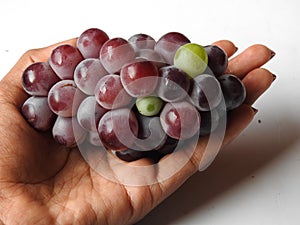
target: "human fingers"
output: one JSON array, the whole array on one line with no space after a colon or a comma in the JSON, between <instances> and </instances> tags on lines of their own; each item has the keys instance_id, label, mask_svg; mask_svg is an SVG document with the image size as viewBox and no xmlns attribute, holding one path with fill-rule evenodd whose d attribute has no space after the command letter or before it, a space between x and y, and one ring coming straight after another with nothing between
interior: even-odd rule
<instances>
[{"instance_id":1,"label":"human fingers","mask_svg":"<svg viewBox=\"0 0 300 225\"><path fill-rule=\"evenodd\" d=\"M4 98L7 102L11 103L19 108L21 106L28 96L22 89L21 77L24 70L31 64L35 62L42 62L47 61L53 49L58 46L64 44L69 44L75 46L78 39L74 38L68 40L51 45L47 47L36 49L29 50L21 56L21 57L18 61L8 73L0 82L0 90L1 98Z\"/></svg>"},{"instance_id":2,"label":"human fingers","mask_svg":"<svg viewBox=\"0 0 300 225\"><path fill-rule=\"evenodd\" d=\"M256 44L249 47L229 61L227 71L225 72L230 73L231 73L237 76L242 79L246 74L255 69L260 67L269 61L275 54L275 52L265 46L260 44Z\"/></svg>"},{"instance_id":3,"label":"human fingers","mask_svg":"<svg viewBox=\"0 0 300 225\"><path fill-rule=\"evenodd\" d=\"M244 102L245 104L252 105L258 98L260 96L268 89L274 80L275 80L276 76L266 69L262 68L258 68L249 72L242 80L245 86L247 95L246 94L246 98Z\"/></svg>"},{"instance_id":4,"label":"human fingers","mask_svg":"<svg viewBox=\"0 0 300 225\"><path fill-rule=\"evenodd\" d=\"M238 49L234 44L234 43L228 40L220 40L218 41L217 41L211 44L214 45L215 45L219 47L225 51L229 59Z\"/></svg>"}]
</instances>

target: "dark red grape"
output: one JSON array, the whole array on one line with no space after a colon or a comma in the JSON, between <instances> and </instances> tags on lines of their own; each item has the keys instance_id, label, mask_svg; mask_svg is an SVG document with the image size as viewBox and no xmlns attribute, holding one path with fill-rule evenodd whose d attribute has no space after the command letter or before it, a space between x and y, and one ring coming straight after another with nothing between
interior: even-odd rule
<instances>
[{"instance_id":1,"label":"dark red grape","mask_svg":"<svg viewBox=\"0 0 300 225\"><path fill-rule=\"evenodd\" d=\"M180 101L182 102L167 103L164 107L160 115L160 119L163 130L165 131L167 135L175 139L184 140L192 137L199 131L200 127L200 114L193 105L185 101Z\"/></svg>"},{"instance_id":2,"label":"dark red grape","mask_svg":"<svg viewBox=\"0 0 300 225\"><path fill-rule=\"evenodd\" d=\"M52 52L49 61L49 63L52 68L58 76L62 79L73 79L74 71L78 63L83 60L83 58L81 54L77 48L67 44L63 45L61 45L55 48Z\"/></svg>"},{"instance_id":3,"label":"dark red grape","mask_svg":"<svg viewBox=\"0 0 300 225\"><path fill-rule=\"evenodd\" d=\"M246 90L244 85L241 80L237 77L231 74L226 74L219 77L218 78L223 94L224 97L227 110L231 110L236 108L241 105L244 101L246 97Z\"/></svg>"},{"instance_id":4,"label":"dark red grape","mask_svg":"<svg viewBox=\"0 0 300 225\"><path fill-rule=\"evenodd\" d=\"M105 69L101 63L99 59L91 58L83 60L79 63L75 69L74 74L74 80L78 88L83 92L88 95L94 95L94 91L97 83L103 76L108 74L108 73Z\"/></svg>"},{"instance_id":5,"label":"dark red grape","mask_svg":"<svg viewBox=\"0 0 300 225\"><path fill-rule=\"evenodd\" d=\"M107 111L107 110L98 104L94 96L89 96L82 101L78 109L77 114L77 118L78 122L85 130L90 131L97 131L98 124L101 118Z\"/></svg>"},{"instance_id":6,"label":"dark red grape","mask_svg":"<svg viewBox=\"0 0 300 225\"><path fill-rule=\"evenodd\" d=\"M99 53L102 46L109 38L107 34L103 31L99 29L95 28L90 28L82 33L79 37L77 41L77 46L84 58L97 58L99 57Z\"/></svg>"},{"instance_id":7,"label":"dark red grape","mask_svg":"<svg viewBox=\"0 0 300 225\"><path fill-rule=\"evenodd\" d=\"M100 59L102 64L106 70L110 73L116 73L120 71L121 67L125 64L130 62L134 60L135 56L135 52L133 48L129 42L122 38L114 38L105 42L102 47L100 51Z\"/></svg>"},{"instance_id":8,"label":"dark red grape","mask_svg":"<svg viewBox=\"0 0 300 225\"><path fill-rule=\"evenodd\" d=\"M59 78L52 69L49 65L48 62L38 62L32 64L27 67L23 73L22 78L22 82L23 88L28 94L38 96L47 96L48 93L50 89L54 84L60 80Z\"/></svg>"},{"instance_id":9,"label":"dark red grape","mask_svg":"<svg viewBox=\"0 0 300 225\"><path fill-rule=\"evenodd\" d=\"M32 96L26 100L22 107L22 111L23 115L31 126L38 130L43 131L49 130L52 126L54 123L56 116L50 109L48 105L48 102L47 97L40 97Z\"/></svg>"},{"instance_id":10,"label":"dark red grape","mask_svg":"<svg viewBox=\"0 0 300 225\"><path fill-rule=\"evenodd\" d=\"M81 143L85 140L86 135L86 131L78 124L76 117L70 117L70 118L58 116L52 129L52 133L53 137L58 143L63 145L67 147L72 147Z\"/></svg>"},{"instance_id":11,"label":"dark red grape","mask_svg":"<svg viewBox=\"0 0 300 225\"><path fill-rule=\"evenodd\" d=\"M109 149L118 151L127 149L131 147L135 141L137 137L138 133L138 122L136 117L133 112L129 109L125 108L116 109L109 111L104 114L100 120L99 124L98 129L99 136L104 146Z\"/></svg>"},{"instance_id":12,"label":"dark red grape","mask_svg":"<svg viewBox=\"0 0 300 225\"><path fill-rule=\"evenodd\" d=\"M154 49L155 43L156 43L153 37L150 36L146 34L140 33L141 34L136 34L130 37L128 40L136 51L140 49Z\"/></svg>"},{"instance_id":13,"label":"dark red grape","mask_svg":"<svg viewBox=\"0 0 300 225\"><path fill-rule=\"evenodd\" d=\"M123 107L127 105L131 102L132 98L125 90L121 82L120 75L111 74L103 77L99 80L96 86L95 90L95 94L97 102L103 107L107 109L119 108Z\"/></svg>"},{"instance_id":14,"label":"dark red grape","mask_svg":"<svg viewBox=\"0 0 300 225\"><path fill-rule=\"evenodd\" d=\"M80 104L85 97L85 95L78 89L77 88L74 81L72 80L62 80L54 85L50 90L48 96L48 103L51 110L56 114L63 117L71 117L75 115Z\"/></svg>"},{"instance_id":15,"label":"dark red grape","mask_svg":"<svg viewBox=\"0 0 300 225\"><path fill-rule=\"evenodd\" d=\"M121 77L121 81L127 93L134 97L144 97L153 93L157 85L159 73L157 68L152 62L148 61L140 61L138 62L130 63L122 67L120 77Z\"/></svg>"},{"instance_id":16,"label":"dark red grape","mask_svg":"<svg viewBox=\"0 0 300 225\"><path fill-rule=\"evenodd\" d=\"M187 37L182 34L178 32L169 32L161 37L157 42L154 49L162 56L168 64L174 64L174 56L178 48L183 45L187 43L190 43L190 41Z\"/></svg>"},{"instance_id":17,"label":"dark red grape","mask_svg":"<svg viewBox=\"0 0 300 225\"><path fill-rule=\"evenodd\" d=\"M190 79L186 73L179 69L174 66L168 66L160 68L159 73L160 77L157 89L156 90L156 94L162 99L167 102L172 102L182 100L188 95L188 93L190 86Z\"/></svg>"}]
</instances>

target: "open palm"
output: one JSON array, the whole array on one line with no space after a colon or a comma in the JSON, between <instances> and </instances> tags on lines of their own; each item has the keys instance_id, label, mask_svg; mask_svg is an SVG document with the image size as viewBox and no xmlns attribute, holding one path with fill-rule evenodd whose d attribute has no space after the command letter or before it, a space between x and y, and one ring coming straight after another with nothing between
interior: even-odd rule
<instances>
[{"instance_id":1,"label":"open palm","mask_svg":"<svg viewBox=\"0 0 300 225\"><path fill-rule=\"evenodd\" d=\"M89 166L77 148L67 149L54 142L50 133L40 133L31 128L20 113L20 107L27 97L21 86L21 73L31 62L45 61L56 44L46 48L27 51L4 79L0 83L0 205L0 224L120 224L132 224L142 218L180 186L194 173L198 170L198 166L206 143L206 139L200 140L194 154L182 169L168 179L148 185L138 186L131 186L109 180L99 174ZM223 144L228 143L240 133L251 121L255 113L251 105L270 85L274 78L268 70L260 68L272 57L273 52L263 45L256 45L250 47L230 61L228 70L237 75L243 80L247 90L247 97L245 103L229 115L228 126ZM230 57L236 50L235 46L229 41L219 41L214 44L223 48ZM143 159L130 163L136 165L151 165L150 159ZM75 45L76 39L63 42ZM152 176L155 176L154 167Z\"/></svg>"}]
</instances>

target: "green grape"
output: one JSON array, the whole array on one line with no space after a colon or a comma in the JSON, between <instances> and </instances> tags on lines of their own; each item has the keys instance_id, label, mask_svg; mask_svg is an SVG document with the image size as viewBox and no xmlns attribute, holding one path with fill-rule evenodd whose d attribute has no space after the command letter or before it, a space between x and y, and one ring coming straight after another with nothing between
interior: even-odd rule
<instances>
[{"instance_id":1,"label":"green grape","mask_svg":"<svg viewBox=\"0 0 300 225\"><path fill-rule=\"evenodd\" d=\"M163 105L163 101L159 98L154 96L146 96L148 97L138 98L137 98L136 102L136 106L138 110L140 113L141 114L145 116L153 116L159 113Z\"/></svg>"},{"instance_id":2,"label":"green grape","mask_svg":"<svg viewBox=\"0 0 300 225\"><path fill-rule=\"evenodd\" d=\"M192 78L193 78L203 73L207 67L208 60L208 56L204 48L200 45L193 43L187 43L179 48L176 52L174 58L174 65L179 68L185 72Z\"/></svg>"}]
</instances>

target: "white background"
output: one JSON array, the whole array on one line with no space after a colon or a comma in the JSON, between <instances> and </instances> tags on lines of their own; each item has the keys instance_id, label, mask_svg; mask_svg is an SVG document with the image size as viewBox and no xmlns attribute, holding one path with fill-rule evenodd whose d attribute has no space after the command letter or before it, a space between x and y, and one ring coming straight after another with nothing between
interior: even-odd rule
<instances>
[{"instance_id":1,"label":"white background","mask_svg":"<svg viewBox=\"0 0 300 225\"><path fill-rule=\"evenodd\" d=\"M104 30L112 37L120 36L127 38L136 33L147 33L157 39L166 32L173 31L182 32L194 42L205 45L220 39L231 39L236 45L240 52L248 46L257 43L265 44L276 52L276 57L264 66L278 76L270 90L254 104L258 111L252 124L232 143L223 151L206 171L196 174L174 194L141 221L137 225L156 224L254 225L294 225L299 224L300 218L300 106L299 101L300 95L299 42L300 38L299 13L300 4L298 0L254 0L248 1L234 0L220 1L216 0L198 1L179 0L141 1L66 1L0 0L0 78L6 74L23 52L29 49L41 47L77 36L87 28L96 27Z\"/></svg>"}]
</instances>

